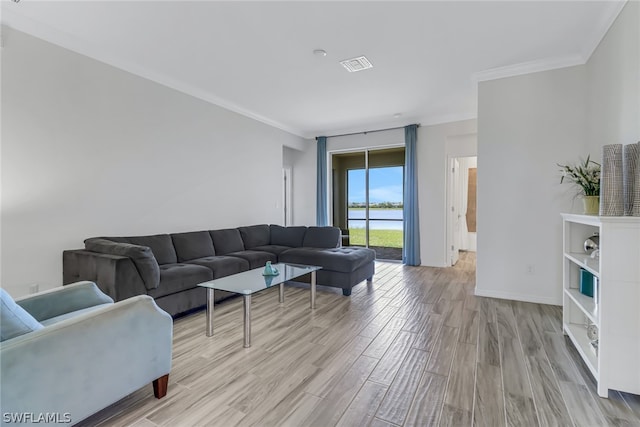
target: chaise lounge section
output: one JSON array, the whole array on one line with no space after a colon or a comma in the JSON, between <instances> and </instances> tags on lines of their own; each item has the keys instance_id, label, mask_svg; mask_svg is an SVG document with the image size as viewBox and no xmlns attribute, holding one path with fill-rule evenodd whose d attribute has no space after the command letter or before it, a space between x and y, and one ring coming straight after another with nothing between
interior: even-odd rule
<instances>
[{"instance_id":1,"label":"chaise lounge section","mask_svg":"<svg viewBox=\"0 0 640 427\"><path fill-rule=\"evenodd\" d=\"M267 261L274 263L281 262L321 266L322 270L317 272L317 284L340 288L345 296L350 296L352 287L365 280L371 280L375 271L375 251L360 247L340 247L340 229L333 227L286 227L263 224L236 228L144 236L122 237L98 237L85 240L85 249L63 251L63 283L67 284L81 280L92 280L107 294L117 301L137 295L151 295L162 309L174 316L188 312L206 305L205 290L197 285L203 282L264 266ZM231 295L221 291L216 293L216 302Z\"/></svg>"}]
</instances>

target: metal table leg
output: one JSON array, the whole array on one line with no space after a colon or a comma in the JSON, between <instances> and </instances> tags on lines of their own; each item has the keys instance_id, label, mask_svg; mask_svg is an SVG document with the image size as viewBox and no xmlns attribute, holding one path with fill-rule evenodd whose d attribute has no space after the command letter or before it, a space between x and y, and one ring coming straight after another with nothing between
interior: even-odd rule
<instances>
[{"instance_id":1,"label":"metal table leg","mask_svg":"<svg viewBox=\"0 0 640 427\"><path fill-rule=\"evenodd\" d=\"M315 309L316 289L316 271L312 271L311 274L311 283L310 287L311 291L310 300L310 305L311 309Z\"/></svg>"},{"instance_id":2,"label":"metal table leg","mask_svg":"<svg viewBox=\"0 0 640 427\"><path fill-rule=\"evenodd\" d=\"M206 320L206 336L213 336L214 332L213 324L214 304L214 289L208 287L207 292L207 297Z\"/></svg>"},{"instance_id":3,"label":"metal table leg","mask_svg":"<svg viewBox=\"0 0 640 427\"><path fill-rule=\"evenodd\" d=\"M284 283L280 283L279 288L279 301L280 303L284 303Z\"/></svg>"},{"instance_id":4,"label":"metal table leg","mask_svg":"<svg viewBox=\"0 0 640 427\"><path fill-rule=\"evenodd\" d=\"M251 346L251 298L251 294L247 295L243 295L244 305L244 347L247 348Z\"/></svg>"}]
</instances>

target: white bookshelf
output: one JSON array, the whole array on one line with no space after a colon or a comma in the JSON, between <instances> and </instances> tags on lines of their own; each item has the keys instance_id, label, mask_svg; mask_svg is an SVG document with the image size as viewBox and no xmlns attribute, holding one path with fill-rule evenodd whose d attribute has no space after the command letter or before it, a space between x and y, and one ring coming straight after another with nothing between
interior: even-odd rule
<instances>
[{"instance_id":1,"label":"white bookshelf","mask_svg":"<svg viewBox=\"0 0 640 427\"><path fill-rule=\"evenodd\" d=\"M609 389L640 394L640 217L602 217L589 215L563 214L563 330L573 343L597 382L599 395L607 398ZM594 299L579 292L580 268L586 269L598 279L599 300L597 306ZM600 257L592 258L582 250L584 241L595 233L600 235ZM597 354L592 350L587 331L588 324L594 324L598 329L599 346Z\"/></svg>"}]
</instances>

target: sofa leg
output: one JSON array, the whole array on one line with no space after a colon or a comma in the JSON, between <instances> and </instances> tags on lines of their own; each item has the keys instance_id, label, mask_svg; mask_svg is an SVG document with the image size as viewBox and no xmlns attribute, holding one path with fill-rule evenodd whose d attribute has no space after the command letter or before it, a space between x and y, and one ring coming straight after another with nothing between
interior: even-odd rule
<instances>
[{"instance_id":1,"label":"sofa leg","mask_svg":"<svg viewBox=\"0 0 640 427\"><path fill-rule=\"evenodd\" d=\"M352 292L351 288L347 289L344 289L343 287L342 291L344 296L350 296L351 294L351 290Z\"/></svg>"},{"instance_id":2,"label":"sofa leg","mask_svg":"<svg viewBox=\"0 0 640 427\"><path fill-rule=\"evenodd\" d=\"M163 398L167 393L168 386L168 382L169 374L167 374L153 381L153 385L154 395L157 399Z\"/></svg>"}]
</instances>

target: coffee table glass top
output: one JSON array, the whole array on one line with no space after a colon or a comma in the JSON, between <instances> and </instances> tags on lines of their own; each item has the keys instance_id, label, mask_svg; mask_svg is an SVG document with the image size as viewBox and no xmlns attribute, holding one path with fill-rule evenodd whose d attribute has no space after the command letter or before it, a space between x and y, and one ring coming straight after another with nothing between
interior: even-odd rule
<instances>
[{"instance_id":1,"label":"coffee table glass top","mask_svg":"<svg viewBox=\"0 0 640 427\"><path fill-rule=\"evenodd\" d=\"M199 284L198 286L241 294L248 295L258 292L315 271L322 269L322 267L293 264L280 263L271 265L279 271L279 275L273 276L263 276L264 267L262 267L213 280Z\"/></svg>"}]
</instances>

